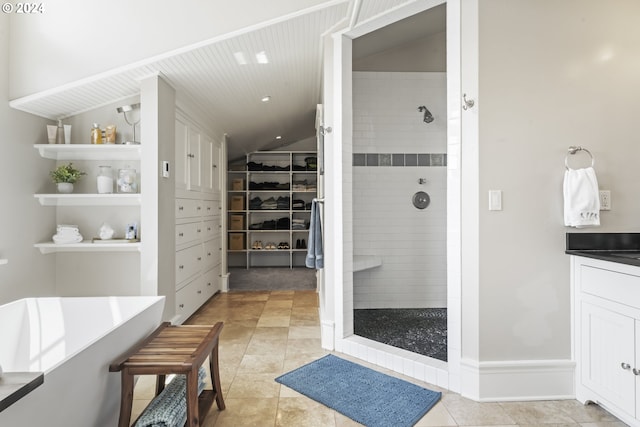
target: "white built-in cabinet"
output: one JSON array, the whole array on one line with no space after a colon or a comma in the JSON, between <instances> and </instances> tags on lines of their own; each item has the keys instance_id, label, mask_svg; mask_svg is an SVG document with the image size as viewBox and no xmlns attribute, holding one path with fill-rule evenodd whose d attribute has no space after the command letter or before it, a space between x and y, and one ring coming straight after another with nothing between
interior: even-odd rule
<instances>
[{"instance_id":1,"label":"white built-in cabinet","mask_svg":"<svg viewBox=\"0 0 640 427\"><path fill-rule=\"evenodd\" d=\"M574 296L574 347L576 359L576 398L582 402L594 401L600 404L629 425L640 426L640 267L577 256L572 256L572 269Z\"/></svg>"},{"instance_id":2,"label":"white built-in cabinet","mask_svg":"<svg viewBox=\"0 0 640 427\"><path fill-rule=\"evenodd\" d=\"M222 265L221 178L221 158L222 144L206 134L183 113L177 109L175 129L175 182L176 189L175 212L175 249L176 323L181 323L197 310L203 303L222 288L221 271Z\"/></svg>"}]
</instances>

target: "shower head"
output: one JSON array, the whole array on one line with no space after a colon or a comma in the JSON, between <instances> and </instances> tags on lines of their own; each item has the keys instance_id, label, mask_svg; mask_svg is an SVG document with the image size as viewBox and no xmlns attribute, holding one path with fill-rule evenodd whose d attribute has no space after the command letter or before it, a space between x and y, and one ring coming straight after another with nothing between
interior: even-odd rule
<instances>
[{"instance_id":1,"label":"shower head","mask_svg":"<svg viewBox=\"0 0 640 427\"><path fill-rule=\"evenodd\" d=\"M424 112L424 114L423 121L426 123L430 123L434 121L434 118L430 111L425 107L427 106L419 106L418 109L419 112Z\"/></svg>"}]
</instances>

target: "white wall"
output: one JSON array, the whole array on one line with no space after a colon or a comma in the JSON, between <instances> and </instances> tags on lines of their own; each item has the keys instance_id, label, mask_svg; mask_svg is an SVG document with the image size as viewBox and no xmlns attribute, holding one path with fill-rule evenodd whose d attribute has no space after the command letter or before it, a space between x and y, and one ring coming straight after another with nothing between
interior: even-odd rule
<instances>
[{"instance_id":1,"label":"white wall","mask_svg":"<svg viewBox=\"0 0 640 427\"><path fill-rule=\"evenodd\" d=\"M564 253L566 231L638 231L640 224L639 170L640 146L638 127L640 84L640 28L636 23L640 13L640 2L633 0L598 1L591 0L536 1L530 0L484 0L479 3L479 93L477 97L479 120L480 263L479 278L479 357L480 361L566 359L571 357L570 326L569 258ZM565 155L569 145L580 145L589 149L596 158L595 167L601 189L612 190L612 210L601 214L601 228L580 230L565 228L562 221L562 181ZM503 189L503 211L487 211L488 189Z\"/></svg>"},{"instance_id":2,"label":"white wall","mask_svg":"<svg viewBox=\"0 0 640 427\"><path fill-rule=\"evenodd\" d=\"M54 295L55 271L54 257L41 255L39 251L33 247L34 243L50 238L49 232L55 223L55 214L48 208L39 206L33 195L49 182L48 171L53 168L54 162L40 158L32 144L46 142L46 124L52 124L40 118L10 109L8 105L8 71L7 66L9 50L8 15L0 14L0 110L0 194L2 198L0 205L0 258L9 260L8 264L0 266L0 304L24 297Z\"/></svg>"},{"instance_id":3,"label":"white wall","mask_svg":"<svg viewBox=\"0 0 640 427\"><path fill-rule=\"evenodd\" d=\"M354 155L353 178L353 256L365 255L381 257L383 266L354 273L354 308L405 308L446 307L447 288L446 273L446 166L444 154L447 150L446 117L446 73L363 72L353 72L353 151ZM427 209L419 210L412 205L412 195L418 191L426 191L430 196L431 202ZM423 122L423 114L416 108L425 104L436 119L428 124ZM427 179L426 184L418 184L420 178ZM376 166L370 167L372 156Z\"/></svg>"},{"instance_id":4,"label":"white wall","mask_svg":"<svg viewBox=\"0 0 640 427\"><path fill-rule=\"evenodd\" d=\"M11 15L12 52L9 60L11 81L10 100L120 67L177 49L285 16L322 3L327 0L269 0L269 7L261 7L253 0L219 1L191 0L179 2L150 0L99 0L88 3L82 0L58 0L44 4L44 13Z\"/></svg>"},{"instance_id":5,"label":"white wall","mask_svg":"<svg viewBox=\"0 0 640 427\"><path fill-rule=\"evenodd\" d=\"M442 32L429 36L420 38L411 42L380 53L361 58L354 59L353 64L354 71L393 71L399 72L416 71L446 71L446 33Z\"/></svg>"}]
</instances>

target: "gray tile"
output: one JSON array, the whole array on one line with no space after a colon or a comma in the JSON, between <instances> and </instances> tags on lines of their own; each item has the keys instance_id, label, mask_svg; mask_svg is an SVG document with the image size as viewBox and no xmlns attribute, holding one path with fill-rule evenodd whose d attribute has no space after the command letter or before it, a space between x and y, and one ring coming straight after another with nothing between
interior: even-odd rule
<instances>
[{"instance_id":1,"label":"gray tile","mask_svg":"<svg viewBox=\"0 0 640 427\"><path fill-rule=\"evenodd\" d=\"M392 164L391 154L379 154L379 166L391 166Z\"/></svg>"},{"instance_id":2,"label":"gray tile","mask_svg":"<svg viewBox=\"0 0 640 427\"><path fill-rule=\"evenodd\" d=\"M366 155L366 166L378 166L379 164L379 155L376 153L369 153L367 154Z\"/></svg>"},{"instance_id":3,"label":"gray tile","mask_svg":"<svg viewBox=\"0 0 640 427\"><path fill-rule=\"evenodd\" d=\"M361 153L354 153L353 156L353 166L364 166L367 164L365 163L366 159L365 154Z\"/></svg>"},{"instance_id":4,"label":"gray tile","mask_svg":"<svg viewBox=\"0 0 640 427\"><path fill-rule=\"evenodd\" d=\"M431 166L444 166L445 164L444 155L442 154L437 154L433 153L430 155L431 159Z\"/></svg>"},{"instance_id":5,"label":"gray tile","mask_svg":"<svg viewBox=\"0 0 640 427\"><path fill-rule=\"evenodd\" d=\"M392 154L392 165L395 166L403 166L405 165L404 160L404 154Z\"/></svg>"},{"instance_id":6,"label":"gray tile","mask_svg":"<svg viewBox=\"0 0 640 427\"><path fill-rule=\"evenodd\" d=\"M577 422L555 402L551 401L537 401L535 402L505 402L500 404L507 414L519 425L544 424L572 424Z\"/></svg>"},{"instance_id":7,"label":"gray tile","mask_svg":"<svg viewBox=\"0 0 640 427\"><path fill-rule=\"evenodd\" d=\"M497 403L480 403L464 398L456 394L448 393L443 395L442 401L449 413L454 419L458 425L474 426L493 425L512 425L516 424L513 418Z\"/></svg>"},{"instance_id":8,"label":"gray tile","mask_svg":"<svg viewBox=\"0 0 640 427\"><path fill-rule=\"evenodd\" d=\"M428 154L418 154L418 166L430 166L431 164L430 159L430 155Z\"/></svg>"},{"instance_id":9,"label":"gray tile","mask_svg":"<svg viewBox=\"0 0 640 427\"><path fill-rule=\"evenodd\" d=\"M417 166L417 154L405 154L405 166Z\"/></svg>"}]
</instances>

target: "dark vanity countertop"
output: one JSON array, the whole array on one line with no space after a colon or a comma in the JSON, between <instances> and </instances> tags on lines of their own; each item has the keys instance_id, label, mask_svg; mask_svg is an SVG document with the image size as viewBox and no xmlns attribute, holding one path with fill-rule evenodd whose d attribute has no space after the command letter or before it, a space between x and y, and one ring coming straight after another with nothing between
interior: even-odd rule
<instances>
[{"instance_id":1,"label":"dark vanity countertop","mask_svg":"<svg viewBox=\"0 0 640 427\"><path fill-rule=\"evenodd\" d=\"M581 256L635 266L640 266L640 233L566 233L566 254Z\"/></svg>"},{"instance_id":2,"label":"dark vanity countertop","mask_svg":"<svg viewBox=\"0 0 640 427\"><path fill-rule=\"evenodd\" d=\"M4 372L0 378L0 412L7 408L20 399L44 383L44 374L41 372Z\"/></svg>"}]
</instances>

